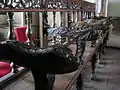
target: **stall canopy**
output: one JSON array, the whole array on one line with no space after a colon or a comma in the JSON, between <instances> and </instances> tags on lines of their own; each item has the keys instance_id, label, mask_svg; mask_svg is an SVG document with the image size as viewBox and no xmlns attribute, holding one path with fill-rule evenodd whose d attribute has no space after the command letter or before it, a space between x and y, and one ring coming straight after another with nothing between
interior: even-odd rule
<instances>
[{"instance_id":1,"label":"stall canopy","mask_svg":"<svg viewBox=\"0 0 120 90\"><path fill-rule=\"evenodd\" d=\"M64 11L77 10L81 10L81 7L85 5L81 5L85 3L86 6L86 3L89 3L82 0L0 0L0 11L3 12L15 11L16 12L24 12L28 11L26 12L31 11L29 12L35 11L33 12L37 11L41 11L39 12L46 11ZM92 6L90 2L89 5L89 9L91 9L94 5L93 3Z\"/></svg>"}]
</instances>

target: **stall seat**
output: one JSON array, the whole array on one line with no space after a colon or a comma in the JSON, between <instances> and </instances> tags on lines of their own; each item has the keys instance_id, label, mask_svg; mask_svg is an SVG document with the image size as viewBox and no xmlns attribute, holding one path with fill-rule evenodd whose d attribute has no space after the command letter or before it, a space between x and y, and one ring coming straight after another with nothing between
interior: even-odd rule
<instances>
[{"instance_id":1,"label":"stall seat","mask_svg":"<svg viewBox=\"0 0 120 90\"><path fill-rule=\"evenodd\" d=\"M14 28L14 31L16 36L16 40L22 42L26 42L28 40L26 34L26 32L27 26L22 26ZM34 40L34 36L32 36L32 40Z\"/></svg>"},{"instance_id":2,"label":"stall seat","mask_svg":"<svg viewBox=\"0 0 120 90\"><path fill-rule=\"evenodd\" d=\"M22 42L26 42L27 41L26 32L27 26L20 26L22 27L18 27L14 28L14 31L16 36L16 40Z\"/></svg>"},{"instance_id":3,"label":"stall seat","mask_svg":"<svg viewBox=\"0 0 120 90\"><path fill-rule=\"evenodd\" d=\"M12 68L9 63L5 62L0 62L0 78L6 75L12 71Z\"/></svg>"}]
</instances>

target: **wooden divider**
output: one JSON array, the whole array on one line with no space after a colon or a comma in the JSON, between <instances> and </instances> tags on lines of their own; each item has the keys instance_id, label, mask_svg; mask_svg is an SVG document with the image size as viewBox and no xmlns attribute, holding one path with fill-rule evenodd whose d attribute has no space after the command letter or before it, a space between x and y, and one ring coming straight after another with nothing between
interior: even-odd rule
<instances>
[{"instance_id":1,"label":"wooden divider","mask_svg":"<svg viewBox=\"0 0 120 90\"><path fill-rule=\"evenodd\" d=\"M78 77L84 70L88 63L89 62L91 61L92 57L97 50L99 46L102 42L102 39L98 39L96 45L96 47L95 48L91 48L90 46L90 42L87 42L86 49L83 56L84 60L85 61L83 65L80 65L78 70L74 72L66 74L56 75L56 78L53 90L70 90L74 84L77 84L75 83ZM74 44L71 44L72 47L71 48L75 51L76 48Z\"/></svg>"}]
</instances>

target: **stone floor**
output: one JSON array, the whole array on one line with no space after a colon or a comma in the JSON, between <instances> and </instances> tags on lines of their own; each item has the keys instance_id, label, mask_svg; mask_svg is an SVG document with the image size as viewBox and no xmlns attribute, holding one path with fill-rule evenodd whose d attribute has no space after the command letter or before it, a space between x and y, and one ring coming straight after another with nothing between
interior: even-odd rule
<instances>
[{"instance_id":1,"label":"stone floor","mask_svg":"<svg viewBox=\"0 0 120 90\"><path fill-rule=\"evenodd\" d=\"M103 57L102 55L101 65L105 65L103 67L99 68L96 69L96 79L97 80L93 81L88 78L90 78L90 74L87 74L86 79L85 77L84 88L83 90L120 90L120 59L119 61L120 57L120 50L114 49L106 48L106 52L107 51Z\"/></svg>"}]
</instances>

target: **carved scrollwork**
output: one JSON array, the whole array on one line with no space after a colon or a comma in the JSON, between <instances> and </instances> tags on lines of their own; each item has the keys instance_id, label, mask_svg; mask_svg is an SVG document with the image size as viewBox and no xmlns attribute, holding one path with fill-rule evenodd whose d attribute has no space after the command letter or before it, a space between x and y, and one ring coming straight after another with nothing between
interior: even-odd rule
<instances>
[{"instance_id":1,"label":"carved scrollwork","mask_svg":"<svg viewBox=\"0 0 120 90\"><path fill-rule=\"evenodd\" d=\"M66 0L0 0L0 8L5 9L3 8L7 9L5 8L10 9L24 9L28 8L31 9L35 8L44 9L80 9L80 4L72 3L74 2L69 2Z\"/></svg>"},{"instance_id":2,"label":"carved scrollwork","mask_svg":"<svg viewBox=\"0 0 120 90\"><path fill-rule=\"evenodd\" d=\"M1 0L0 3L0 7L3 8L17 8L15 9L20 8L22 9L23 8L35 8L39 7L39 9L41 5L42 7L42 1L44 0Z\"/></svg>"}]
</instances>

